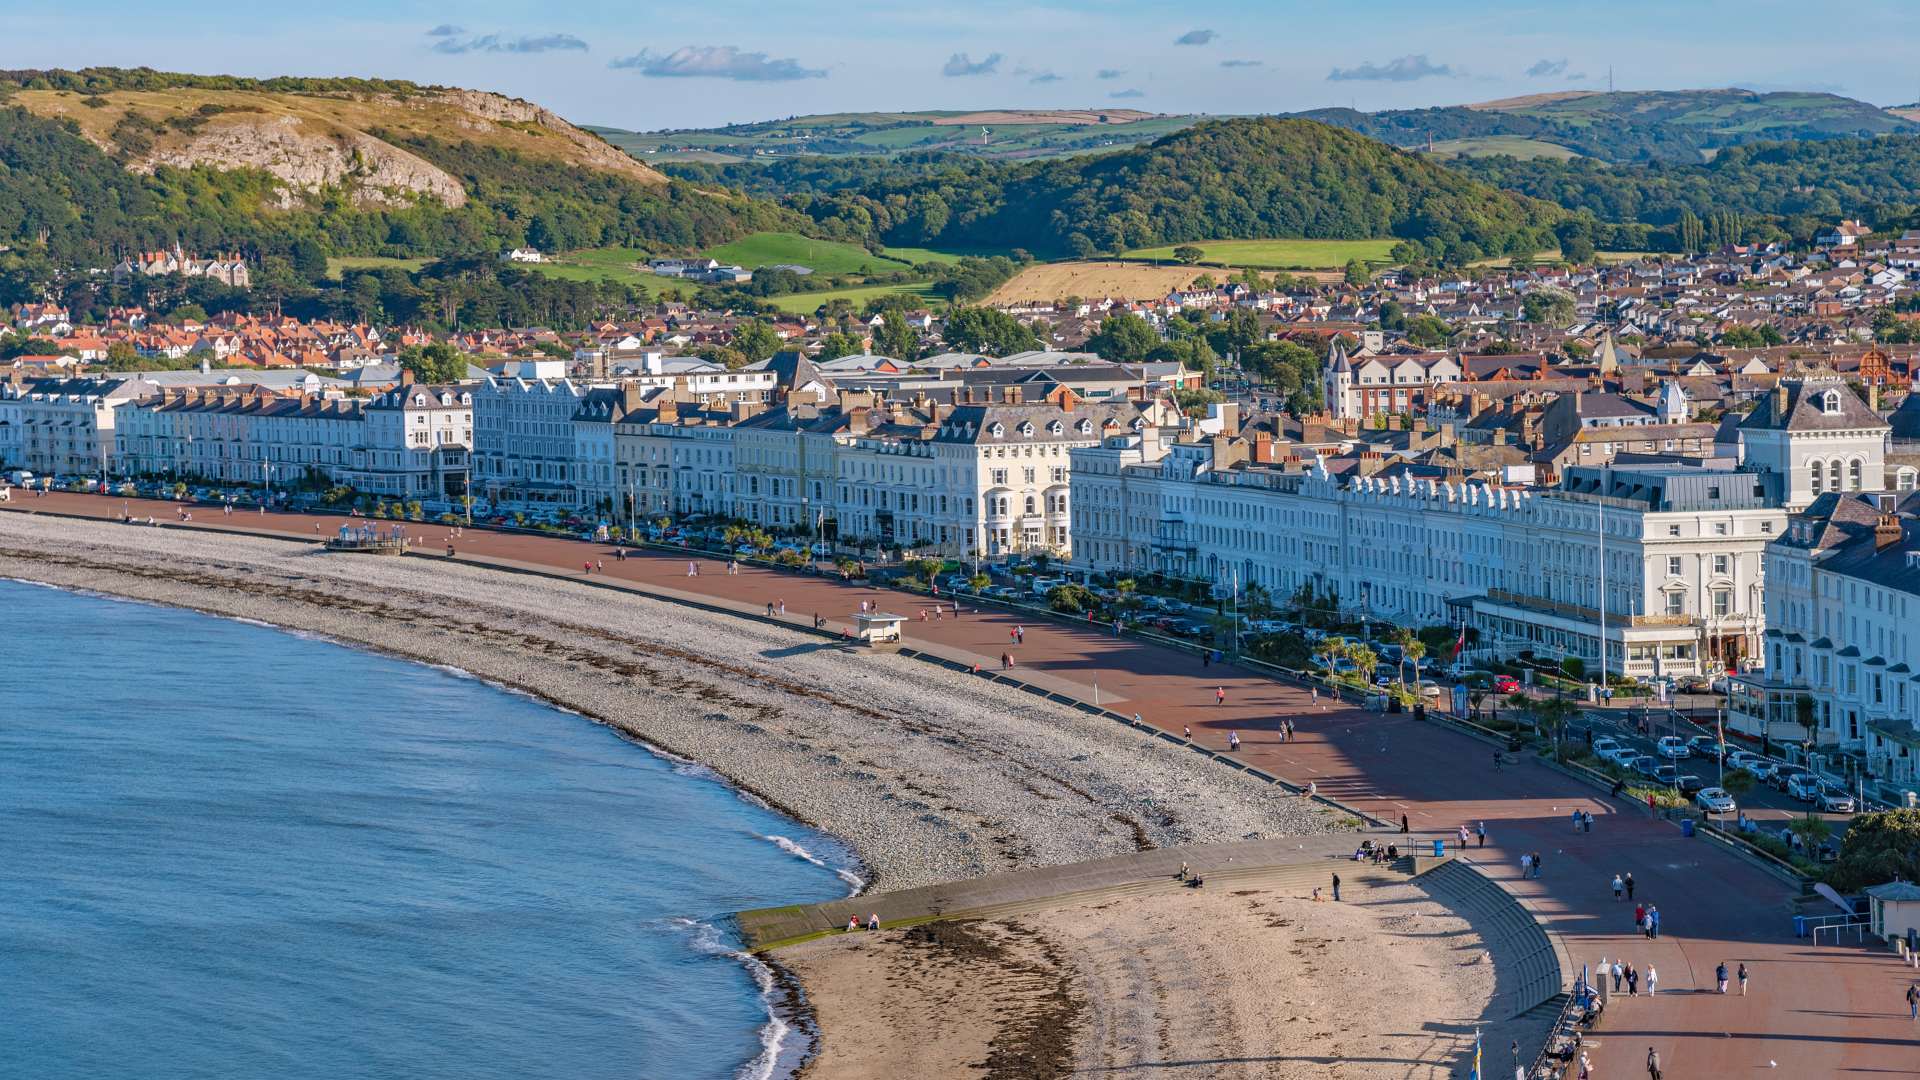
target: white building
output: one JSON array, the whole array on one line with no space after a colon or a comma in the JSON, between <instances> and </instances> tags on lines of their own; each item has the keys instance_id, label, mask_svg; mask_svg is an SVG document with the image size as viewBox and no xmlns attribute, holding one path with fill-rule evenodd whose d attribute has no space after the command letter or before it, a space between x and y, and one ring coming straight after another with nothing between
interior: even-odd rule
<instances>
[{"instance_id":1,"label":"white building","mask_svg":"<svg viewBox=\"0 0 1920 1080\"><path fill-rule=\"evenodd\" d=\"M472 388L473 431L472 494L496 506L512 510L573 508L578 502L574 486L575 436L574 417L590 388L567 379L490 378Z\"/></svg>"},{"instance_id":2,"label":"white building","mask_svg":"<svg viewBox=\"0 0 1920 1080\"><path fill-rule=\"evenodd\" d=\"M1872 492L1884 490L1885 442L1891 426L1850 388L1840 376L1827 372L1781 379L1772 393L1765 395L1740 426L1744 461L1784 477L1784 503L1789 510L1803 510L1824 492Z\"/></svg>"},{"instance_id":3,"label":"white building","mask_svg":"<svg viewBox=\"0 0 1920 1080\"><path fill-rule=\"evenodd\" d=\"M155 386L136 377L125 378L44 380L32 382L13 380L0 382L0 465L50 476L95 476L112 465L117 417L127 404L155 390Z\"/></svg>"}]
</instances>

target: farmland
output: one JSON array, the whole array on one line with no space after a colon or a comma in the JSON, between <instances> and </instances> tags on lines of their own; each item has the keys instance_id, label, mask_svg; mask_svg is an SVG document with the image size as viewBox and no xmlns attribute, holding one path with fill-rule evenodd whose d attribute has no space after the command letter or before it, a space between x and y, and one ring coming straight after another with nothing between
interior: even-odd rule
<instances>
[{"instance_id":1,"label":"farmland","mask_svg":"<svg viewBox=\"0 0 1920 1080\"><path fill-rule=\"evenodd\" d=\"M787 232L760 232L709 250L704 255L726 264L738 265L750 269L782 264L802 265L812 268L816 273L828 275L889 272L909 268L911 262L893 257L876 255L857 245L810 238Z\"/></svg>"},{"instance_id":2,"label":"farmland","mask_svg":"<svg viewBox=\"0 0 1920 1080\"><path fill-rule=\"evenodd\" d=\"M823 304L835 299L846 299L858 310L874 298L899 294L910 294L927 303L933 303L932 286L926 283L861 286L788 294L768 298L781 311L799 314L810 314Z\"/></svg>"},{"instance_id":3,"label":"farmland","mask_svg":"<svg viewBox=\"0 0 1920 1080\"><path fill-rule=\"evenodd\" d=\"M338 280L344 270L375 269L399 269L411 272L419 270L432 260L421 258L398 258L375 256L345 256L327 258L326 277Z\"/></svg>"},{"instance_id":4,"label":"farmland","mask_svg":"<svg viewBox=\"0 0 1920 1080\"><path fill-rule=\"evenodd\" d=\"M1106 262L1067 261L1028 266L992 293L984 302L990 305L1051 301L1073 296L1091 299L1106 297L1145 300L1159 298L1173 290L1189 287L1201 274L1212 274L1216 279L1233 272L1219 268L1168 266L1158 266L1137 262Z\"/></svg>"},{"instance_id":5,"label":"farmland","mask_svg":"<svg viewBox=\"0 0 1920 1080\"><path fill-rule=\"evenodd\" d=\"M1266 269L1327 268L1344 266L1351 259L1380 263L1388 262L1395 239L1355 240L1276 239L1195 241L1188 245L1166 245L1125 252L1125 258L1171 260L1175 246L1193 246L1202 249L1202 261L1214 264Z\"/></svg>"},{"instance_id":6,"label":"farmland","mask_svg":"<svg viewBox=\"0 0 1920 1080\"><path fill-rule=\"evenodd\" d=\"M1435 157L1445 158L1460 155L1475 157L1508 155L1524 160L1543 158L1558 160L1568 160L1581 156L1571 149L1554 143L1517 136L1493 135L1481 137L1440 140L1433 143L1431 152Z\"/></svg>"}]
</instances>

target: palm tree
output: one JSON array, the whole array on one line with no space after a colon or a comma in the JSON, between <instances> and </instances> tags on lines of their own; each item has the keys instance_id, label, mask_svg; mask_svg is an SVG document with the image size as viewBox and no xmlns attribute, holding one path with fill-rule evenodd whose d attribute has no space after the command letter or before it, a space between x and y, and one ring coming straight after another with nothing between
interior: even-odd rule
<instances>
[{"instance_id":1,"label":"palm tree","mask_svg":"<svg viewBox=\"0 0 1920 1080\"><path fill-rule=\"evenodd\" d=\"M1536 728L1551 739L1556 762L1562 759L1561 734L1575 710L1575 706L1565 698L1556 696L1536 700L1530 704L1529 709L1535 721Z\"/></svg>"}]
</instances>

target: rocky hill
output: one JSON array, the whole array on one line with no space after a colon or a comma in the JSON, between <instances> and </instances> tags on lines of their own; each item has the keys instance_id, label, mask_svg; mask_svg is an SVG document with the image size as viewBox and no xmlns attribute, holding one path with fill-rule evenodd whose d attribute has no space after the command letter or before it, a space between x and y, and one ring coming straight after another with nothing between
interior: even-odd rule
<instances>
[{"instance_id":1,"label":"rocky hill","mask_svg":"<svg viewBox=\"0 0 1920 1080\"><path fill-rule=\"evenodd\" d=\"M648 184L664 184L666 178L598 137L529 102L480 91L423 87L400 90L279 90L256 86L236 89L183 85L158 88L18 89L7 100L39 117L73 122L79 134L135 172L151 174L157 167L263 170L286 185L282 205L291 205L296 195L341 185L362 203L400 205L423 195L451 208L464 205L468 195L460 179L406 147L410 137L474 143L571 166L612 172Z\"/></svg>"}]
</instances>

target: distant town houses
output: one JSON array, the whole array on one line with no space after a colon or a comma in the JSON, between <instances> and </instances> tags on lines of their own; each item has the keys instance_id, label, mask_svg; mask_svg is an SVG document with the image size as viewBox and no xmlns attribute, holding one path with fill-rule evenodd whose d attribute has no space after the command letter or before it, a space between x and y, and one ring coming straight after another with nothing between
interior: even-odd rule
<instances>
[{"instance_id":1,"label":"distant town houses","mask_svg":"<svg viewBox=\"0 0 1920 1080\"><path fill-rule=\"evenodd\" d=\"M738 284L750 281L753 275L751 271L736 265L724 265L710 258L689 259L654 259L649 262L650 271L659 276L684 279L709 284Z\"/></svg>"},{"instance_id":2,"label":"distant town houses","mask_svg":"<svg viewBox=\"0 0 1920 1080\"><path fill-rule=\"evenodd\" d=\"M236 288L251 288L251 275L247 264L236 254L203 259L188 255L176 244L172 249L146 252L128 257L112 267L112 281L122 285L137 277L158 277L177 274L188 277L206 277Z\"/></svg>"},{"instance_id":3,"label":"distant town houses","mask_svg":"<svg viewBox=\"0 0 1920 1080\"><path fill-rule=\"evenodd\" d=\"M540 264L548 261L545 255L535 248L525 246L511 249L501 255L501 260L505 262L524 264Z\"/></svg>"}]
</instances>

